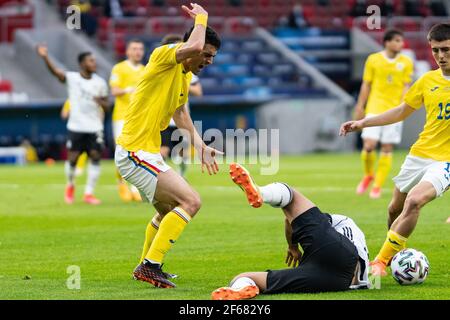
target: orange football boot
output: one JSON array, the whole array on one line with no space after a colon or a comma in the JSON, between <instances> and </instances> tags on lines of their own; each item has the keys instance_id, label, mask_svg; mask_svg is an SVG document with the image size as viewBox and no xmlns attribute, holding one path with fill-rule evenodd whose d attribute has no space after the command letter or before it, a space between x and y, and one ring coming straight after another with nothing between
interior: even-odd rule
<instances>
[{"instance_id":1,"label":"orange football boot","mask_svg":"<svg viewBox=\"0 0 450 320\"><path fill-rule=\"evenodd\" d=\"M369 195L370 198L373 199L377 199L381 198L382 192L381 193L381 188L376 186L374 187L373 187Z\"/></svg>"},{"instance_id":2,"label":"orange football boot","mask_svg":"<svg viewBox=\"0 0 450 320\"><path fill-rule=\"evenodd\" d=\"M365 175L359 184L358 184L356 192L359 195L365 193L368 188L370 184L374 179L374 177L370 175L366 175L366 177Z\"/></svg>"},{"instance_id":3,"label":"orange football boot","mask_svg":"<svg viewBox=\"0 0 450 320\"><path fill-rule=\"evenodd\" d=\"M239 186L246 194L249 204L255 208L261 207L263 203L263 200L258 187L254 182L249 172L241 165L233 162L230 166L230 175L233 182Z\"/></svg>"},{"instance_id":4,"label":"orange football boot","mask_svg":"<svg viewBox=\"0 0 450 320\"><path fill-rule=\"evenodd\" d=\"M251 286L246 286L240 289L234 289L229 287L225 287L219 288L213 291L211 295L212 300L239 300L250 299L256 297L259 293L259 289L257 286L253 286L249 285Z\"/></svg>"},{"instance_id":5,"label":"orange football boot","mask_svg":"<svg viewBox=\"0 0 450 320\"><path fill-rule=\"evenodd\" d=\"M370 273L374 276L383 276L381 277L387 276L387 272L386 269L387 265L381 261L376 259L375 260L369 263L370 269Z\"/></svg>"},{"instance_id":6,"label":"orange football boot","mask_svg":"<svg viewBox=\"0 0 450 320\"><path fill-rule=\"evenodd\" d=\"M98 199L92 194L85 194L83 198L83 200L85 203L93 205L97 205L101 204L101 201Z\"/></svg>"},{"instance_id":7,"label":"orange football boot","mask_svg":"<svg viewBox=\"0 0 450 320\"><path fill-rule=\"evenodd\" d=\"M66 203L69 204L73 204L74 202L74 195L75 189L74 185L70 184L68 184L65 189L65 194L64 198Z\"/></svg>"}]
</instances>

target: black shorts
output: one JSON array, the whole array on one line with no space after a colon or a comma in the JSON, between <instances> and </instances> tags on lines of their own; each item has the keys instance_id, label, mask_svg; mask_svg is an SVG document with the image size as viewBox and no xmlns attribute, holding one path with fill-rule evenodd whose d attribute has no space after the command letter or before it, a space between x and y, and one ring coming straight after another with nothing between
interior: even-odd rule
<instances>
[{"instance_id":1,"label":"black shorts","mask_svg":"<svg viewBox=\"0 0 450 320\"><path fill-rule=\"evenodd\" d=\"M104 137L103 130L95 133L82 133L78 132L68 131L68 139L66 145L68 150L73 151L85 152L96 151L101 152L104 148Z\"/></svg>"},{"instance_id":2,"label":"black shorts","mask_svg":"<svg viewBox=\"0 0 450 320\"><path fill-rule=\"evenodd\" d=\"M173 132L178 128L170 126L169 127L162 131L161 132L161 145L164 146L168 147L170 150L170 152L177 143L176 141L172 141L171 137L172 137Z\"/></svg>"},{"instance_id":3,"label":"black shorts","mask_svg":"<svg viewBox=\"0 0 450 320\"><path fill-rule=\"evenodd\" d=\"M268 271L267 284L267 288L263 293L305 293L339 291L348 290L351 283L358 260L358 256L357 249L351 241L341 234L336 231L331 225L331 217L327 214L323 214L316 206L297 217L292 223L293 234L292 239L293 243L299 243L304 251L301 261L298 267L289 269Z\"/></svg>"}]
</instances>

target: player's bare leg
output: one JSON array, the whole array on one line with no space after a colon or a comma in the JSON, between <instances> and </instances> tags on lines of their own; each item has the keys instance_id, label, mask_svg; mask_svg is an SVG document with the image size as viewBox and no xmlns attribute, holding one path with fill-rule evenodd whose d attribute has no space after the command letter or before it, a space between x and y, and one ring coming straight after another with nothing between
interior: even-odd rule
<instances>
[{"instance_id":1,"label":"player's bare leg","mask_svg":"<svg viewBox=\"0 0 450 320\"><path fill-rule=\"evenodd\" d=\"M407 195L407 193L402 193L396 186L394 189L392 198L388 208L388 229L390 229L393 223L401 213L403 211L404 203L406 199Z\"/></svg>"},{"instance_id":2,"label":"player's bare leg","mask_svg":"<svg viewBox=\"0 0 450 320\"><path fill-rule=\"evenodd\" d=\"M97 205L101 204L101 201L94 196L94 191L98 180L100 175L100 163L101 155L100 151L94 150L90 150L88 153L90 160L88 167L88 174L86 186L83 198L83 201L88 204Z\"/></svg>"},{"instance_id":3,"label":"player's bare leg","mask_svg":"<svg viewBox=\"0 0 450 320\"><path fill-rule=\"evenodd\" d=\"M395 220L390 229L400 234L405 237L409 237L412 233L417 223L419 217L420 209L425 205L436 198L436 190L431 183L426 181L422 181L413 188L408 194L405 201L404 208L402 212L399 217Z\"/></svg>"},{"instance_id":4,"label":"player's bare leg","mask_svg":"<svg viewBox=\"0 0 450 320\"><path fill-rule=\"evenodd\" d=\"M73 151L69 150L68 153L68 158L65 164L65 171L67 179L67 184L65 190L65 195L64 199L67 204L73 204L74 200L75 187L74 182L75 178L76 164L80 156L81 152L79 151Z\"/></svg>"},{"instance_id":5,"label":"player's bare leg","mask_svg":"<svg viewBox=\"0 0 450 320\"><path fill-rule=\"evenodd\" d=\"M377 146L378 142L377 140L369 139L363 139L363 149L361 153L361 160L363 164L364 171L364 175L362 179L358 185L356 191L356 193L360 195L366 192L370 184L374 179L374 165L376 156L375 154L375 150Z\"/></svg>"},{"instance_id":6,"label":"player's bare leg","mask_svg":"<svg viewBox=\"0 0 450 320\"><path fill-rule=\"evenodd\" d=\"M394 148L394 144L381 144L380 156L378 162L377 172L376 173L373 187L369 195L373 199L377 199L381 197L382 192L382 188L391 169L392 165L392 155Z\"/></svg>"},{"instance_id":7,"label":"player's bare leg","mask_svg":"<svg viewBox=\"0 0 450 320\"><path fill-rule=\"evenodd\" d=\"M171 248L181 234L185 227L200 209L201 203L199 195L182 177L173 170L169 170L159 174L154 200L159 208L163 212L171 208L165 215L160 224L158 232L152 242L143 262L135 269L134 276L136 279L150 283L157 287L168 288L172 288L176 285L168 280L168 275L161 270L161 266L164 256Z\"/></svg>"},{"instance_id":8,"label":"player's bare leg","mask_svg":"<svg viewBox=\"0 0 450 320\"><path fill-rule=\"evenodd\" d=\"M386 240L375 260L371 264L371 274L376 275L383 276L387 275L386 268L393 256L398 252L405 248L408 237L411 235L416 226L421 208L436 197L436 190L430 182L422 181L411 190L406 197L403 209L401 213L393 223L390 229Z\"/></svg>"}]
</instances>

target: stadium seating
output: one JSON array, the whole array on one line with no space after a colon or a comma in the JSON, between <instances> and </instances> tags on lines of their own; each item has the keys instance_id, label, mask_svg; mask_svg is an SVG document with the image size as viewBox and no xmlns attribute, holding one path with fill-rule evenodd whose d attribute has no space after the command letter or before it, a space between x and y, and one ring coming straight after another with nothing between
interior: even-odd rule
<instances>
[{"instance_id":1,"label":"stadium seating","mask_svg":"<svg viewBox=\"0 0 450 320\"><path fill-rule=\"evenodd\" d=\"M397 17L394 17L388 20L383 19L382 24L382 29L376 31L365 28L365 18L358 18L354 20L354 25L364 30L377 41L381 44L382 43L383 33L387 28L396 28L404 31L405 37L406 47L414 51L417 59L428 61L433 68L437 67L428 45L426 38L428 30L436 23L448 22L448 18L438 17L427 17L423 18L419 17L410 17L401 16Z\"/></svg>"},{"instance_id":2,"label":"stadium seating","mask_svg":"<svg viewBox=\"0 0 450 320\"><path fill-rule=\"evenodd\" d=\"M33 27L33 7L29 4L28 0L0 0L0 42L9 42L13 41L14 31L17 29L26 28L28 29Z\"/></svg>"},{"instance_id":3,"label":"stadium seating","mask_svg":"<svg viewBox=\"0 0 450 320\"><path fill-rule=\"evenodd\" d=\"M313 85L312 81L308 76L300 74L292 64L284 59L276 52L268 48L265 44L263 40L250 36L246 37L225 37L223 40L223 46L216 58L214 64L206 68L201 72L201 81L206 95L242 95L255 98L261 97L290 95L292 96L308 94L312 95L317 94L324 94L324 90L313 89ZM160 38L145 38L147 50L147 56L155 47L159 46Z\"/></svg>"},{"instance_id":4,"label":"stadium seating","mask_svg":"<svg viewBox=\"0 0 450 320\"><path fill-rule=\"evenodd\" d=\"M329 31L316 28L310 28L301 30L297 29L283 28L276 28L273 33L285 44L322 72L331 78L349 77L350 68L350 43L349 34L348 30ZM334 53L330 58L330 51Z\"/></svg>"}]
</instances>

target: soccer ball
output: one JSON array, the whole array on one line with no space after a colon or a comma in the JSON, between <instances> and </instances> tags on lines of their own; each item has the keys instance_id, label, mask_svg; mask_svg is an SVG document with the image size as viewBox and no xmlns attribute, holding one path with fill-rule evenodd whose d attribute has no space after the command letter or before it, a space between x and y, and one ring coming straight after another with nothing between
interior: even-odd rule
<instances>
[{"instance_id":1,"label":"soccer ball","mask_svg":"<svg viewBox=\"0 0 450 320\"><path fill-rule=\"evenodd\" d=\"M401 285L406 285L419 284L424 282L428 274L429 268L429 263L427 257L421 252L414 249L404 249L396 254L393 258L391 262L392 277Z\"/></svg>"}]
</instances>

